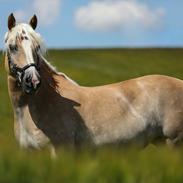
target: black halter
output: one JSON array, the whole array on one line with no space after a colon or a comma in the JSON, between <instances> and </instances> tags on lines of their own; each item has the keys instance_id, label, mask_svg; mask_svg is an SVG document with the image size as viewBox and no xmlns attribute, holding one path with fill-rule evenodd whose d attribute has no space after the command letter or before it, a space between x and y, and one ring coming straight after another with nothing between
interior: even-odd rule
<instances>
[{"instance_id":1,"label":"black halter","mask_svg":"<svg viewBox=\"0 0 183 183\"><path fill-rule=\"evenodd\" d=\"M13 63L11 59L10 54L8 51L7 54L8 62L10 74L16 78L18 86L21 86L22 84L22 80L24 76L25 72L28 68L33 66L34 67L38 70L38 66L34 63L28 64L26 65L22 68L18 67L17 65Z\"/></svg>"}]
</instances>

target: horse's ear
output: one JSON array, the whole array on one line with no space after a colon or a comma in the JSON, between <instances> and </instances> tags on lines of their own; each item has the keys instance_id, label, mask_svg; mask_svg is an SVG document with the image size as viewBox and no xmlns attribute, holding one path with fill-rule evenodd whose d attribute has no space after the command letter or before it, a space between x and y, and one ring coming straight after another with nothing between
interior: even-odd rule
<instances>
[{"instance_id":1,"label":"horse's ear","mask_svg":"<svg viewBox=\"0 0 183 183\"><path fill-rule=\"evenodd\" d=\"M31 27L35 30L37 26L37 16L35 14L31 19L29 23Z\"/></svg>"},{"instance_id":2,"label":"horse's ear","mask_svg":"<svg viewBox=\"0 0 183 183\"><path fill-rule=\"evenodd\" d=\"M15 27L16 23L15 17L14 17L13 13L11 13L8 18L8 27L10 31L13 27Z\"/></svg>"}]
</instances>

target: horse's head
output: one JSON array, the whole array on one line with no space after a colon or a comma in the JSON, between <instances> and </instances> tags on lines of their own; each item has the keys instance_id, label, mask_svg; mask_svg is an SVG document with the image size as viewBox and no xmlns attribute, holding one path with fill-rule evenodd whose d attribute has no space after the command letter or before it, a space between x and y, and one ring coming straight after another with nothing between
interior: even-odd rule
<instances>
[{"instance_id":1,"label":"horse's head","mask_svg":"<svg viewBox=\"0 0 183 183\"><path fill-rule=\"evenodd\" d=\"M41 82L39 72L39 59L42 53L42 43L41 38L39 34L35 32L35 29L37 25L37 17L34 15L31 19L29 24L26 24L22 23L16 24L16 22L15 17L11 13L8 19L8 26L9 30L6 34L5 36L6 54L6 65L8 65L8 70L9 74L13 76L17 81L17 82L22 88L23 92L30 94L34 93L39 87Z\"/></svg>"}]
</instances>

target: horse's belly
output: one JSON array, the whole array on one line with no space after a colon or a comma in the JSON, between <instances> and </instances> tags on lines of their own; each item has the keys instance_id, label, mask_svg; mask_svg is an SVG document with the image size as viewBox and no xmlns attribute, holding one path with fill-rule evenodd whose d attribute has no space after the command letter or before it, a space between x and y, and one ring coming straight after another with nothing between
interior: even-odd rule
<instances>
[{"instance_id":1,"label":"horse's belly","mask_svg":"<svg viewBox=\"0 0 183 183\"><path fill-rule=\"evenodd\" d=\"M135 121L125 122L121 119L121 121L117 122L116 121L103 123L103 125L97 125L90 127L94 143L97 145L105 144L107 143L126 142L130 141L135 138L138 139L142 139L144 131L145 131L147 124L139 119L133 120Z\"/></svg>"},{"instance_id":2,"label":"horse's belly","mask_svg":"<svg viewBox=\"0 0 183 183\"><path fill-rule=\"evenodd\" d=\"M160 127L150 127L147 125L141 124L134 127L134 126L125 127L122 125L121 127L120 125L112 128L106 129L99 129L93 132L93 140L96 145L109 144L117 144L115 143L126 144L131 143L139 145L144 145L155 140L156 138L161 136L162 135Z\"/></svg>"}]
</instances>

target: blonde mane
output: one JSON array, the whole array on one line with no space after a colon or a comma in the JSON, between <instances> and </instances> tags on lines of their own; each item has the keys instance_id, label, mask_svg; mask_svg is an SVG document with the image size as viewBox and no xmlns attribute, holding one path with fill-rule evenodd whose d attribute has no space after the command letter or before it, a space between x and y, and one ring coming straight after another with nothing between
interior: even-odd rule
<instances>
[{"instance_id":1,"label":"blonde mane","mask_svg":"<svg viewBox=\"0 0 183 183\"><path fill-rule=\"evenodd\" d=\"M46 52L46 49L43 39L42 39L40 34L34 31L30 25L23 23L18 23L18 24L5 34L4 41L5 39L5 47L7 48L10 43L15 43L16 39L17 36L21 36L22 32L24 31L29 40L31 40L32 44L34 45L32 45L35 49L39 44L41 53L43 56Z\"/></svg>"}]
</instances>

